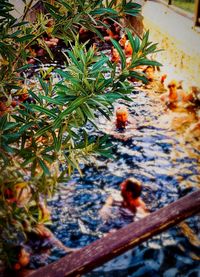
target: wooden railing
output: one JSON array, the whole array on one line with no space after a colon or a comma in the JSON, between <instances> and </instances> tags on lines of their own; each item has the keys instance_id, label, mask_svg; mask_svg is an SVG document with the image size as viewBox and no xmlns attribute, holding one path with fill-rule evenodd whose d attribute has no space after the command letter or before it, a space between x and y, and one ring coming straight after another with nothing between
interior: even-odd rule
<instances>
[{"instance_id":1,"label":"wooden railing","mask_svg":"<svg viewBox=\"0 0 200 277\"><path fill-rule=\"evenodd\" d=\"M156 235L179 223L185 219L199 212L200 212L200 190L199 190L181 198L178 200L154 212L142 219L136 222L134 222L119 230L113 233L109 233L107 236L96 241L78 251L68 255L55 262L30 273L26 273L26 277L59 277L80 276L85 273L86 273L119 255L136 246Z\"/></svg>"},{"instance_id":2,"label":"wooden railing","mask_svg":"<svg viewBox=\"0 0 200 277\"><path fill-rule=\"evenodd\" d=\"M200 27L200 0L195 0L195 16L194 20L195 26Z\"/></svg>"}]
</instances>

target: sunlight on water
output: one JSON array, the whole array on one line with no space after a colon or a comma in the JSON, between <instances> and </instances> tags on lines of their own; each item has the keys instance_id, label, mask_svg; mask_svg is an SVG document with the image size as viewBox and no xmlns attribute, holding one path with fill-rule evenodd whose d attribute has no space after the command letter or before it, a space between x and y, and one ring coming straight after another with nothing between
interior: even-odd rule
<instances>
[{"instance_id":1,"label":"sunlight on water","mask_svg":"<svg viewBox=\"0 0 200 277\"><path fill-rule=\"evenodd\" d=\"M113 214L109 222L105 222L99 217L99 212L112 190L119 190L119 183L128 177L134 176L144 184L142 197L148 208L152 212L176 200L180 197L198 188L200 183L199 162L200 143L198 137L187 132L189 125L195 122L195 113L175 112L165 109L154 94L143 91L134 91L131 96L134 102L128 103L120 102L116 105L127 105L130 116L136 123L136 129L129 125L124 132L116 132L114 123L115 119L111 118L110 122L102 118L98 119L99 133L111 134L109 139L112 143L113 153L113 159L98 158L93 165L82 166L83 175L82 179L76 172L69 184L65 184L49 203L52 213L52 223L50 227L57 237L67 246L77 248L85 246L103 236L111 229L117 229L131 222L119 214ZM199 217L195 216L180 225L150 239L146 242L87 274L88 277L113 276L163 276L167 277L180 276L198 276L200 269L199 263L200 255L199 238L200 232ZM44 263L52 262L65 254L63 252L53 249L50 256ZM33 262L33 267L41 266L41 259Z\"/></svg>"}]
</instances>

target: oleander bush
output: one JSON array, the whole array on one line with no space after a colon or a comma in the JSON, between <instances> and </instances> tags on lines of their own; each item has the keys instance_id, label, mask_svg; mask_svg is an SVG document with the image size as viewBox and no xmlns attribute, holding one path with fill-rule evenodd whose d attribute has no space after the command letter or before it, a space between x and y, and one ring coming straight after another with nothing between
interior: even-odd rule
<instances>
[{"instance_id":1,"label":"oleander bush","mask_svg":"<svg viewBox=\"0 0 200 277\"><path fill-rule=\"evenodd\" d=\"M34 22L27 21L26 17L30 5L24 1L27 5L24 16L20 19L15 18L10 14L14 7L8 0L2 0L1 4L0 17L0 58L1 62L0 75L0 172L0 260L11 267L15 258L12 250L26 241L28 232L32 232L38 223L44 223L49 221L49 217L44 215L40 207L41 201L46 202L47 198L51 197L60 183L68 180L74 169L78 169L81 175L80 163L87 162L92 155L103 155L110 158L111 152L111 145L107 144L106 137L91 137L85 127L87 123L93 124L96 129L95 118L99 116L109 117L112 113L113 103L118 99L132 100L127 95L132 92L133 87L127 79L131 76L142 81L147 82L146 76L133 69L139 65L161 65L148 59L149 54L156 52L156 44L149 42L148 31L141 40L137 37L133 37L130 30L126 30L133 50L132 61L127 67L125 56L118 42L112 39L113 44L120 54L121 66L120 72L116 72L116 65L111 63L104 54L97 55L96 50L79 43L77 32L80 26L90 30L103 39L97 27L103 24L103 18L119 21L127 14L136 15L140 12L140 5L131 2L121 1L97 1L71 0L45 1L45 14L41 13ZM56 84L52 76L46 79L45 71L31 82L27 78L26 73L33 65L27 62L33 45L39 45L47 51L50 59L54 59L50 48L46 45L43 37L44 33L48 33L61 40L66 44L65 59L65 69L54 69L54 73L60 77ZM50 28L47 23L53 19ZM58 170L62 164L62 171Z\"/></svg>"}]
</instances>

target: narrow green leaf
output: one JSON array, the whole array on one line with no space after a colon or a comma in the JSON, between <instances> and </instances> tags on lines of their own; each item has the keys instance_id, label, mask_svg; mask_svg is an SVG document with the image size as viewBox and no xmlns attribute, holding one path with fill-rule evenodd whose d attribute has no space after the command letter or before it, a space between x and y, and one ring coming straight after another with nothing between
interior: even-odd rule
<instances>
[{"instance_id":1,"label":"narrow green leaf","mask_svg":"<svg viewBox=\"0 0 200 277\"><path fill-rule=\"evenodd\" d=\"M21 34L22 30L18 30L16 31L10 35L9 36L9 37L14 38L20 34Z\"/></svg>"},{"instance_id":2,"label":"narrow green leaf","mask_svg":"<svg viewBox=\"0 0 200 277\"><path fill-rule=\"evenodd\" d=\"M48 87L47 83L42 80L42 78L38 77L40 78L38 78L41 85L46 95L48 94L49 87Z\"/></svg>"},{"instance_id":3,"label":"narrow green leaf","mask_svg":"<svg viewBox=\"0 0 200 277\"><path fill-rule=\"evenodd\" d=\"M91 74L92 74L97 70L99 70L102 66L103 65L109 60L108 57L102 57L99 61L92 65L91 70Z\"/></svg>"},{"instance_id":4,"label":"narrow green leaf","mask_svg":"<svg viewBox=\"0 0 200 277\"><path fill-rule=\"evenodd\" d=\"M61 2L62 4L65 8L71 12L73 11L71 6L64 1L60 0L59 0L60 4Z\"/></svg>"},{"instance_id":5,"label":"narrow green leaf","mask_svg":"<svg viewBox=\"0 0 200 277\"><path fill-rule=\"evenodd\" d=\"M55 159L54 160L54 156L46 154L42 154L42 158L47 161L47 162L51 164L52 163L53 163Z\"/></svg>"},{"instance_id":6,"label":"narrow green leaf","mask_svg":"<svg viewBox=\"0 0 200 277\"><path fill-rule=\"evenodd\" d=\"M142 51L144 49L147 44L149 37L149 30L144 34L140 48Z\"/></svg>"},{"instance_id":7,"label":"narrow green leaf","mask_svg":"<svg viewBox=\"0 0 200 277\"><path fill-rule=\"evenodd\" d=\"M36 111L40 112L54 118L57 118L57 115L53 112L49 110L46 108L44 108L40 106L38 106L34 104L30 104L31 108Z\"/></svg>"},{"instance_id":8,"label":"narrow green leaf","mask_svg":"<svg viewBox=\"0 0 200 277\"><path fill-rule=\"evenodd\" d=\"M158 66L162 66L162 64L156 61L144 59L140 60L140 61L138 65L145 65Z\"/></svg>"},{"instance_id":9,"label":"narrow green leaf","mask_svg":"<svg viewBox=\"0 0 200 277\"><path fill-rule=\"evenodd\" d=\"M21 133L17 132L15 133L3 135L2 136L5 140L9 141L9 143L13 142L21 137Z\"/></svg>"},{"instance_id":10,"label":"narrow green leaf","mask_svg":"<svg viewBox=\"0 0 200 277\"><path fill-rule=\"evenodd\" d=\"M163 50L156 50L156 48L158 44L159 43L156 43L151 45L145 49L145 53L149 54L147 53L153 53L158 52Z\"/></svg>"},{"instance_id":11,"label":"narrow green leaf","mask_svg":"<svg viewBox=\"0 0 200 277\"><path fill-rule=\"evenodd\" d=\"M17 37L16 40L18 42L25 42L30 40L34 38L35 36L31 34L27 35L26 35L22 37Z\"/></svg>"},{"instance_id":12,"label":"narrow green leaf","mask_svg":"<svg viewBox=\"0 0 200 277\"><path fill-rule=\"evenodd\" d=\"M99 8L90 12L91 15L98 15L107 13L115 15L119 14L116 12L118 11L113 10L115 9L107 8Z\"/></svg>"},{"instance_id":13,"label":"narrow green leaf","mask_svg":"<svg viewBox=\"0 0 200 277\"><path fill-rule=\"evenodd\" d=\"M95 119L94 114L92 109L90 109L89 105L87 103L83 103L85 104L82 104L83 108L83 111L88 119Z\"/></svg>"},{"instance_id":14,"label":"narrow green leaf","mask_svg":"<svg viewBox=\"0 0 200 277\"><path fill-rule=\"evenodd\" d=\"M30 163L31 163L36 159L35 155L34 157L32 157L26 160L22 163L23 168L24 167Z\"/></svg>"},{"instance_id":15,"label":"narrow green leaf","mask_svg":"<svg viewBox=\"0 0 200 277\"><path fill-rule=\"evenodd\" d=\"M82 8L84 8L84 4L83 4L82 0L77 0L79 4Z\"/></svg>"},{"instance_id":16,"label":"narrow green leaf","mask_svg":"<svg viewBox=\"0 0 200 277\"><path fill-rule=\"evenodd\" d=\"M42 103L43 103L41 98L39 97L41 96L37 96L32 90L29 90L29 94L37 101L42 105Z\"/></svg>"},{"instance_id":17,"label":"narrow green leaf","mask_svg":"<svg viewBox=\"0 0 200 277\"><path fill-rule=\"evenodd\" d=\"M82 73L83 71L83 67L78 61L74 55L70 50L67 50L67 52L69 56L72 61L78 68Z\"/></svg>"},{"instance_id":18,"label":"narrow green leaf","mask_svg":"<svg viewBox=\"0 0 200 277\"><path fill-rule=\"evenodd\" d=\"M134 48L136 53L139 51L140 47L140 41L138 37L136 35L135 39L135 43L134 44L135 48Z\"/></svg>"},{"instance_id":19,"label":"narrow green leaf","mask_svg":"<svg viewBox=\"0 0 200 277\"><path fill-rule=\"evenodd\" d=\"M66 71L59 69L57 69L53 72L57 73L62 77L68 80L70 80L71 76L72 77L70 73Z\"/></svg>"},{"instance_id":20,"label":"narrow green leaf","mask_svg":"<svg viewBox=\"0 0 200 277\"><path fill-rule=\"evenodd\" d=\"M135 16L137 16L138 15L140 11L138 10L133 11L129 10L124 10L124 13L128 15Z\"/></svg>"},{"instance_id":21,"label":"narrow green leaf","mask_svg":"<svg viewBox=\"0 0 200 277\"><path fill-rule=\"evenodd\" d=\"M88 96L84 97L81 96L79 97L72 102L66 110L61 113L60 114L57 118L54 123L54 128L53 128L54 130L59 127L59 126L64 118L70 114L75 110L83 103L87 100L88 100Z\"/></svg>"},{"instance_id":22,"label":"narrow green leaf","mask_svg":"<svg viewBox=\"0 0 200 277\"><path fill-rule=\"evenodd\" d=\"M27 64L21 67L16 70L17 72L22 71L23 71L29 68L34 67L34 65L32 64Z\"/></svg>"},{"instance_id":23,"label":"narrow green leaf","mask_svg":"<svg viewBox=\"0 0 200 277\"><path fill-rule=\"evenodd\" d=\"M4 126L3 131L7 131L16 127L20 124L18 123L13 122L9 122Z\"/></svg>"},{"instance_id":24,"label":"narrow green leaf","mask_svg":"<svg viewBox=\"0 0 200 277\"><path fill-rule=\"evenodd\" d=\"M121 65L122 71L126 66L126 58L124 53L122 49L117 41L111 38L111 41L114 46L118 52L120 56L121 61Z\"/></svg>"},{"instance_id":25,"label":"narrow green leaf","mask_svg":"<svg viewBox=\"0 0 200 277\"><path fill-rule=\"evenodd\" d=\"M7 114L6 114L1 117L0 118L0 129L3 130L5 125L6 125L7 121Z\"/></svg>"},{"instance_id":26,"label":"narrow green leaf","mask_svg":"<svg viewBox=\"0 0 200 277\"><path fill-rule=\"evenodd\" d=\"M62 125L59 129L58 137L57 138L57 142L55 146L55 148L57 152L60 151L62 145L63 131L63 127Z\"/></svg>"},{"instance_id":27,"label":"narrow green leaf","mask_svg":"<svg viewBox=\"0 0 200 277\"><path fill-rule=\"evenodd\" d=\"M60 14L58 9L52 5L51 5L46 2L45 1L45 6L49 12L52 16L53 17L59 20L63 19L62 18L62 16Z\"/></svg>"},{"instance_id":28,"label":"narrow green leaf","mask_svg":"<svg viewBox=\"0 0 200 277\"><path fill-rule=\"evenodd\" d=\"M2 144L1 147L2 148L8 153L10 154L14 154L15 153L17 149L14 148L6 144Z\"/></svg>"},{"instance_id":29,"label":"narrow green leaf","mask_svg":"<svg viewBox=\"0 0 200 277\"><path fill-rule=\"evenodd\" d=\"M111 0L113 1L109 1L111 2L107 4L108 8L113 8L111 7L115 4L116 0Z\"/></svg>"},{"instance_id":30,"label":"narrow green leaf","mask_svg":"<svg viewBox=\"0 0 200 277\"><path fill-rule=\"evenodd\" d=\"M130 71L130 76L142 81L146 84L148 84L148 79L144 76L146 75L142 75L135 71Z\"/></svg>"},{"instance_id":31,"label":"narrow green leaf","mask_svg":"<svg viewBox=\"0 0 200 277\"><path fill-rule=\"evenodd\" d=\"M40 166L46 175L50 175L50 173L49 169L46 164L42 159L38 159L38 162Z\"/></svg>"},{"instance_id":32,"label":"narrow green leaf","mask_svg":"<svg viewBox=\"0 0 200 277\"><path fill-rule=\"evenodd\" d=\"M68 108L59 115L59 116L62 120L65 116L70 114L71 113L83 103L87 100L88 100L88 96L84 97L81 96L79 97L70 104Z\"/></svg>"},{"instance_id":33,"label":"narrow green leaf","mask_svg":"<svg viewBox=\"0 0 200 277\"><path fill-rule=\"evenodd\" d=\"M111 78L107 79L104 79L103 82L99 83L97 83L96 87L98 88L96 88L98 95L100 91L104 91L104 89L108 87L113 81L113 79Z\"/></svg>"},{"instance_id":34,"label":"narrow green leaf","mask_svg":"<svg viewBox=\"0 0 200 277\"><path fill-rule=\"evenodd\" d=\"M131 45L133 51L132 52L132 57L134 55L135 49L135 41L132 34L130 30L126 28L126 30L125 28L128 38L128 39Z\"/></svg>"},{"instance_id":35,"label":"narrow green leaf","mask_svg":"<svg viewBox=\"0 0 200 277\"><path fill-rule=\"evenodd\" d=\"M52 126L50 125L46 126L45 126L37 131L34 136L36 137L44 135L46 132L50 130Z\"/></svg>"},{"instance_id":36,"label":"narrow green leaf","mask_svg":"<svg viewBox=\"0 0 200 277\"><path fill-rule=\"evenodd\" d=\"M57 99L46 96L42 96L41 94L41 98L45 100L49 103L55 104L58 105L62 105L65 104L61 101L57 100Z\"/></svg>"},{"instance_id":37,"label":"narrow green leaf","mask_svg":"<svg viewBox=\"0 0 200 277\"><path fill-rule=\"evenodd\" d=\"M21 133L22 133L28 129L32 126L35 125L35 122L32 121L32 122L27 123L20 128L19 131Z\"/></svg>"},{"instance_id":38,"label":"narrow green leaf","mask_svg":"<svg viewBox=\"0 0 200 277\"><path fill-rule=\"evenodd\" d=\"M26 121L24 118L13 114L14 115L10 115L18 122L20 122L25 123Z\"/></svg>"},{"instance_id":39,"label":"narrow green leaf","mask_svg":"<svg viewBox=\"0 0 200 277\"><path fill-rule=\"evenodd\" d=\"M134 3L131 2L127 3L124 7L124 8L129 10L130 9L136 9L140 10L141 9L141 5L137 3Z\"/></svg>"},{"instance_id":40,"label":"narrow green leaf","mask_svg":"<svg viewBox=\"0 0 200 277\"><path fill-rule=\"evenodd\" d=\"M17 27L28 24L30 22L26 21L22 21L24 22L20 22L15 24L10 27L14 28Z\"/></svg>"}]
</instances>

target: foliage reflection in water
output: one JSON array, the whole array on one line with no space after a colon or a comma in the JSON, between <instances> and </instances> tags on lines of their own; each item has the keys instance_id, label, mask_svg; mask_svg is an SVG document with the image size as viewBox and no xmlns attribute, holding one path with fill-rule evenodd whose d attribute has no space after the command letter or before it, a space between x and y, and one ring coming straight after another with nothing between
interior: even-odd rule
<instances>
[{"instance_id":1,"label":"foliage reflection in water","mask_svg":"<svg viewBox=\"0 0 200 277\"><path fill-rule=\"evenodd\" d=\"M145 91L136 91L132 93L133 102L128 104L129 113L137 121L137 129L129 129L122 133L115 133L111 124L101 118L98 123L102 131L116 135L117 138L109 137L113 145L113 159L98 158L92 166L82 166L83 177L75 173L71 181L63 186L60 191L49 204L52 211L52 226L50 227L57 237L67 246L75 248L83 247L100 238L112 228L119 228L128 223L124 217L114 215L108 223L103 222L99 215L99 211L110 193L114 190L119 190L119 183L127 177L133 176L139 179L144 185L142 197L151 212L169 204L185 194L199 187L199 154L200 150L199 140L195 139L189 142L183 138L183 125L175 131L172 127L173 122L170 117L170 113L165 111L156 97L149 97ZM182 224L154 237L141 245L89 273L84 276L163 276L167 277L178 276L198 276L200 268L199 263L200 256L199 223L199 217L196 216L186 220L187 224ZM64 254L54 249L46 263L54 261ZM41 261L33 261L40 267Z\"/></svg>"}]
</instances>

